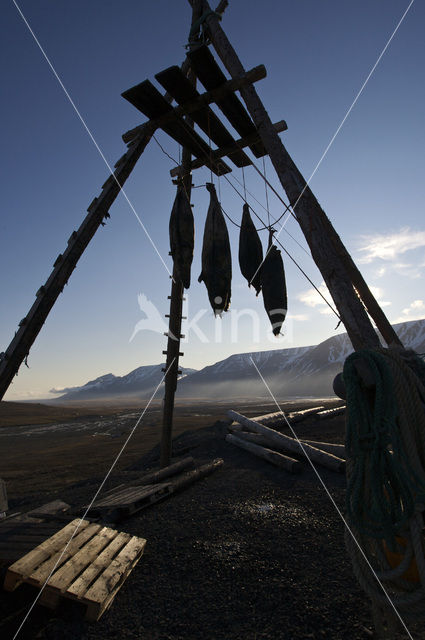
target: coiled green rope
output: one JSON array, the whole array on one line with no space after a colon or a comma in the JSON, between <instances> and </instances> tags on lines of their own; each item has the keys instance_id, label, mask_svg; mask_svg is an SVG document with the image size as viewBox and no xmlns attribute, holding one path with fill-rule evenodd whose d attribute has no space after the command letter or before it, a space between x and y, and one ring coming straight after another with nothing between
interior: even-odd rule
<instances>
[{"instance_id":1,"label":"coiled green rope","mask_svg":"<svg viewBox=\"0 0 425 640\"><path fill-rule=\"evenodd\" d=\"M381 351L361 350L348 357L344 366L343 377L346 388L348 414L346 436L346 449L351 468L347 480L346 506L348 522L362 534L385 541L391 551L397 548L396 535L407 526L417 504L425 502L425 481L414 470L403 442L398 423L399 409L392 370L386 357ZM375 385L374 391L366 389L357 368L359 361L366 364L373 376ZM411 357L415 365L410 367L419 379L425 380L425 366L419 358Z\"/></svg>"}]
</instances>

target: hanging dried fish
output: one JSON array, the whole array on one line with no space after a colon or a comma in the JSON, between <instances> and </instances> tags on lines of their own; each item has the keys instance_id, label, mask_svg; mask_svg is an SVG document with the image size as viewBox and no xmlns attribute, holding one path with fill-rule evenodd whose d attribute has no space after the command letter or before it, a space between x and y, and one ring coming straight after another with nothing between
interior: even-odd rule
<instances>
[{"instance_id":1,"label":"hanging dried fish","mask_svg":"<svg viewBox=\"0 0 425 640\"><path fill-rule=\"evenodd\" d=\"M231 296L231 277L232 273L230 244L227 227L213 183L207 183L206 187L210 194L210 203L205 224L202 253L202 271L198 279L199 282L204 281L207 288L210 303L216 315L228 310Z\"/></svg>"},{"instance_id":2,"label":"hanging dried fish","mask_svg":"<svg viewBox=\"0 0 425 640\"><path fill-rule=\"evenodd\" d=\"M272 325L274 335L277 336L279 333L287 312L287 294L284 268L281 253L274 244L272 246L272 236L273 232L270 232L269 241L269 248L262 267L262 273L261 278L264 306Z\"/></svg>"},{"instance_id":3,"label":"hanging dried fish","mask_svg":"<svg viewBox=\"0 0 425 640\"><path fill-rule=\"evenodd\" d=\"M188 289L190 285L190 273L194 247L194 219L191 207L186 194L184 190L183 185L179 184L170 217L169 225L170 247L175 269L182 282L184 287Z\"/></svg>"},{"instance_id":4,"label":"hanging dried fish","mask_svg":"<svg viewBox=\"0 0 425 640\"><path fill-rule=\"evenodd\" d=\"M257 296L261 289L261 267L263 259L263 254L261 241L251 217L248 204L243 204L243 211L242 220L239 238L239 264L242 275L247 279L249 288L253 284Z\"/></svg>"}]
</instances>

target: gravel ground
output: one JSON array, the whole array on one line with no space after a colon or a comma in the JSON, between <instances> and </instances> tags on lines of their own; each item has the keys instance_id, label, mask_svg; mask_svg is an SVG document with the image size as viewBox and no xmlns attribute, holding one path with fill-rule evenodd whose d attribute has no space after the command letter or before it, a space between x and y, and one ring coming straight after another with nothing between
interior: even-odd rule
<instances>
[{"instance_id":1,"label":"gravel ground","mask_svg":"<svg viewBox=\"0 0 425 640\"><path fill-rule=\"evenodd\" d=\"M342 522L314 472L305 462L302 474L290 475L225 442L225 424L217 422L214 426L183 434L175 440L175 459L184 454L193 455L197 463L204 463L218 457L223 458L225 464L212 475L196 483L184 491L119 524L117 528L148 539L144 555L104 616L95 624L84 623L81 607L65 601L54 613L36 605L20 633L19 638L106 640L138 638L145 640L238 640L364 639L372 636L369 602L357 584L344 546ZM32 589L23 585L14 594L4 594L1 604L3 623L0 631L2 638L13 637L34 596ZM296 426L299 436L343 442L344 418L333 418L324 425L311 419ZM320 475L339 507L344 509L345 476L320 468ZM94 480L76 485L63 492L61 498L72 504L82 504L93 496ZM133 476L137 470L157 465L159 449L155 448L128 471L115 478L116 482Z\"/></svg>"}]
</instances>

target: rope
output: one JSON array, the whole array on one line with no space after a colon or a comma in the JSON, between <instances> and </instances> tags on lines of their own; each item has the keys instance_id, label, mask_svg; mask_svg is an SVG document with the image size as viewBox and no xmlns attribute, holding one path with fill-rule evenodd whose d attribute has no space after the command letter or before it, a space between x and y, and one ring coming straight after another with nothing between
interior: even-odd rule
<instances>
[{"instance_id":1,"label":"rope","mask_svg":"<svg viewBox=\"0 0 425 640\"><path fill-rule=\"evenodd\" d=\"M268 225L270 228L270 219L269 202L267 184L266 171L265 160L264 155L262 159L263 164L264 182L265 188L266 208L267 213Z\"/></svg>"},{"instance_id":2,"label":"rope","mask_svg":"<svg viewBox=\"0 0 425 640\"><path fill-rule=\"evenodd\" d=\"M216 11L209 9L197 20L193 23L189 35L189 40L196 35L200 28L206 20L210 15L215 15L219 21L222 19L222 15ZM186 45L187 47L191 45Z\"/></svg>"},{"instance_id":3,"label":"rope","mask_svg":"<svg viewBox=\"0 0 425 640\"><path fill-rule=\"evenodd\" d=\"M345 540L356 577L376 607L388 607L389 596L397 610L410 620L423 616L425 600L425 560L424 556L423 515L425 507L425 364L414 352L397 347L392 349L362 350L350 355L345 362L343 375L347 394L347 423L346 440L347 462L347 492L346 497L347 519L361 548L377 574L375 578L351 535L346 531ZM376 577L382 582L388 597L383 591Z\"/></svg>"}]
</instances>

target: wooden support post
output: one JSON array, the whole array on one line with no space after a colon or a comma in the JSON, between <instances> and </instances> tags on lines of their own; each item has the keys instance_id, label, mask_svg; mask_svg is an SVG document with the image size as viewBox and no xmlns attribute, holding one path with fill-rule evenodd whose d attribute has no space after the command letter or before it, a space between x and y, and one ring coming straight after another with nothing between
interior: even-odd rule
<instances>
[{"instance_id":1,"label":"wooden support post","mask_svg":"<svg viewBox=\"0 0 425 640\"><path fill-rule=\"evenodd\" d=\"M163 415L160 454L160 467L164 468L170 465L172 453L172 436L174 405L178 374L180 347L183 296L184 288L176 269L174 267L173 274L170 301L169 325L167 349L165 385L163 405ZM185 175L182 179L185 193L190 203L192 183L192 177L190 173L191 153L188 149L183 148L182 155L182 165L185 171ZM194 24L200 15L196 6L192 14L192 24ZM196 86L196 79L190 71L187 78ZM184 121L193 128L193 121L187 115Z\"/></svg>"},{"instance_id":2,"label":"wooden support post","mask_svg":"<svg viewBox=\"0 0 425 640\"><path fill-rule=\"evenodd\" d=\"M266 110L253 85L240 88L241 95L257 129L281 183L294 210L298 221L311 250L312 256L320 271L336 305L354 348L355 349L380 347L379 339L352 283L352 277L347 268L347 263L341 259L340 250L346 251L342 241L339 251L332 240L335 234L330 231L333 227L284 146L276 132ZM232 77L243 74L244 69L235 51L221 27L217 18L212 11L206 19L211 41L222 62ZM211 8L207 0L199 0L203 12L208 12ZM198 4L198 0L187 0L192 6Z\"/></svg>"},{"instance_id":3,"label":"wooden support post","mask_svg":"<svg viewBox=\"0 0 425 640\"><path fill-rule=\"evenodd\" d=\"M179 361L180 344L183 296L184 288L176 270L174 267L170 299L169 326L167 346L167 355L165 367L165 385L163 405L163 415L161 445L160 462L160 467L164 468L170 465L172 450L172 429L173 423L174 401L177 384Z\"/></svg>"}]
</instances>

